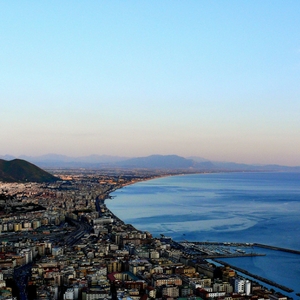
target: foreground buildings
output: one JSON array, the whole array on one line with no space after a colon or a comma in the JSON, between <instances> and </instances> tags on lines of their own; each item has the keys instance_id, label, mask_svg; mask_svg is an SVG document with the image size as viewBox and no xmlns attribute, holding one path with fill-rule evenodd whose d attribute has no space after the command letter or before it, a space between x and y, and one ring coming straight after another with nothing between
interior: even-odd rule
<instances>
[{"instance_id":1,"label":"foreground buildings","mask_svg":"<svg viewBox=\"0 0 300 300\"><path fill-rule=\"evenodd\" d=\"M0 236L0 299L70 299L74 300L107 299L230 299L275 299L286 300L286 296L268 290L258 283L242 277L229 267L220 265L193 253L187 244L180 244L167 237L153 238L150 232L141 232L129 224L125 223L107 209L104 201L112 191L125 185L156 176L158 174L98 174L93 172L70 174L66 172L59 175L62 180L51 185L30 183L24 184L0 183L0 205L1 209Z\"/></svg>"}]
</instances>

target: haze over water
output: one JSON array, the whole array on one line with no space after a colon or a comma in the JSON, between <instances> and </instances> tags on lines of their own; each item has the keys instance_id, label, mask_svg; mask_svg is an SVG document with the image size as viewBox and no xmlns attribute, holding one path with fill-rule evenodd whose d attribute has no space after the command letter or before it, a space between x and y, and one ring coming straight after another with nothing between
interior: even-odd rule
<instances>
[{"instance_id":1,"label":"haze over water","mask_svg":"<svg viewBox=\"0 0 300 300\"><path fill-rule=\"evenodd\" d=\"M176 240L235 242L254 242L300 250L300 221L299 217L300 205L300 173L216 173L214 174L201 174L167 177L139 183L125 187L113 193L114 199L106 201L107 206L118 216L126 222L134 225L137 229L149 231L155 236L162 234L169 236ZM269 251L260 249L259 253L268 253L266 257L244 258L227 262L243 267L253 273L260 275L287 286L298 290L300 256L287 253Z\"/></svg>"}]
</instances>

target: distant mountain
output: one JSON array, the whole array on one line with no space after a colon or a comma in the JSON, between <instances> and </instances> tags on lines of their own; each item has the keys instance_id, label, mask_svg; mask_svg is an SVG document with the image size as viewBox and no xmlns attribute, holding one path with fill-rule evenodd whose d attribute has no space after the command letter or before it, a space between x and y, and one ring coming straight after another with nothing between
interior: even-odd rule
<instances>
[{"instance_id":1,"label":"distant mountain","mask_svg":"<svg viewBox=\"0 0 300 300\"><path fill-rule=\"evenodd\" d=\"M206 162L198 163L191 159L187 159L176 155L150 155L152 156L134 158L119 162L115 164L120 167L133 168L159 169L196 169L211 168L212 164L208 161Z\"/></svg>"},{"instance_id":2,"label":"distant mountain","mask_svg":"<svg viewBox=\"0 0 300 300\"><path fill-rule=\"evenodd\" d=\"M9 182L40 182L38 183L47 182L53 182L58 180L58 178L43 170L31 163L27 161L19 159L14 159L10 161L5 161L7 160L0 159L0 181Z\"/></svg>"},{"instance_id":3,"label":"distant mountain","mask_svg":"<svg viewBox=\"0 0 300 300\"><path fill-rule=\"evenodd\" d=\"M12 160L16 158L17 157L15 157L11 155L7 155L9 154L0 156L0 159L7 160Z\"/></svg>"},{"instance_id":4,"label":"distant mountain","mask_svg":"<svg viewBox=\"0 0 300 300\"><path fill-rule=\"evenodd\" d=\"M201 158L193 157L193 159L181 157L176 155L150 155L152 156L134 158L119 162L114 164L116 166L126 168L134 168L157 169L171 169L176 170L183 169L193 171L212 171L216 172L221 171L249 171L258 172L269 171L296 172L300 172L300 166L294 167L285 166L277 165L257 165L245 164L229 162L219 162L211 161Z\"/></svg>"},{"instance_id":5,"label":"distant mountain","mask_svg":"<svg viewBox=\"0 0 300 300\"><path fill-rule=\"evenodd\" d=\"M257 166L253 165L240 163L228 162L223 162L213 161L214 166L216 169L225 170L243 170L247 171L248 170L258 169L262 166Z\"/></svg>"},{"instance_id":6,"label":"distant mountain","mask_svg":"<svg viewBox=\"0 0 300 300\"><path fill-rule=\"evenodd\" d=\"M188 159L192 159L193 161L202 163L205 162L211 162L207 159L202 157L195 156L191 156L189 157L185 157Z\"/></svg>"},{"instance_id":7,"label":"distant mountain","mask_svg":"<svg viewBox=\"0 0 300 300\"><path fill-rule=\"evenodd\" d=\"M40 156L33 157L35 156L20 156L20 158L31 162L43 168L100 168L129 158L123 157L104 155L94 155L75 157L70 157L65 155L51 154L47 154Z\"/></svg>"},{"instance_id":8,"label":"distant mountain","mask_svg":"<svg viewBox=\"0 0 300 300\"><path fill-rule=\"evenodd\" d=\"M46 154L48 155L36 156L20 156L19 158L30 162L41 168L88 168L92 169L111 168L134 168L178 170L185 169L191 171L212 171L216 172L221 171L279 171L300 172L300 167L292 167L277 165L259 165L228 162L210 161L204 158L195 156L186 158L176 155L153 155L145 157L137 157L133 158L105 155L94 155L75 157L71 157L63 155L53 154ZM10 155L3 156L0 156L0 159L11 160L16 158Z\"/></svg>"},{"instance_id":9,"label":"distant mountain","mask_svg":"<svg viewBox=\"0 0 300 300\"><path fill-rule=\"evenodd\" d=\"M71 157L63 155L53 154L44 155L35 157L31 156L20 156L20 158L31 162L42 168L95 168L95 169L108 167L109 168L135 168L158 169L187 169L191 168L202 169L209 169L213 168L213 164L210 161L206 160L199 162L175 155L153 155L145 157L132 158L104 155L93 155L77 157ZM7 155L4 157L12 157Z\"/></svg>"},{"instance_id":10,"label":"distant mountain","mask_svg":"<svg viewBox=\"0 0 300 300\"><path fill-rule=\"evenodd\" d=\"M238 171L265 171L265 172L269 171L280 172L300 172L300 166L294 166L296 167L277 165L274 164L264 165L246 164L230 162L222 162L212 161L213 165L214 165L216 170Z\"/></svg>"}]
</instances>

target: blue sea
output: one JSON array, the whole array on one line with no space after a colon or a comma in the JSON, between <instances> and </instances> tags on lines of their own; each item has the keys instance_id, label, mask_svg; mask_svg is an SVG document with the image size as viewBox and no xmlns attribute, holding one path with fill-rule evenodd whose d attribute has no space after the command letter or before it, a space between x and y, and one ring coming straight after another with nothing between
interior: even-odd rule
<instances>
[{"instance_id":1,"label":"blue sea","mask_svg":"<svg viewBox=\"0 0 300 300\"><path fill-rule=\"evenodd\" d=\"M257 173L245 172L243 173L219 173L197 174L165 177L137 183L133 185L127 186L112 193L113 199L106 201L106 205L119 217L127 223L134 225L137 229L150 232L155 236L162 234L169 236L178 241L189 240L187 241L253 242L293 249L300 250L300 173ZM259 252L268 254L262 257L226 259L230 264L238 266L258 275L265 277L300 292L300 255L259 248ZM284 293L296 299L295 294Z\"/></svg>"}]
</instances>

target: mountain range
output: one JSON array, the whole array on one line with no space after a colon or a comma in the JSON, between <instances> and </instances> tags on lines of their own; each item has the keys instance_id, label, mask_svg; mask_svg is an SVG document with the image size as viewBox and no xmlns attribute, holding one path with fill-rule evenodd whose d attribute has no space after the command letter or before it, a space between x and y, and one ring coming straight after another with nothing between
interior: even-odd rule
<instances>
[{"instance_id":1,"label":"mountain range","mask_svg":"<svg viewBox=\"0 0 300 300\"><path fill-rule=\"evenodd\" d=\"M46 154L48 155L36 156L21 156L17 158L31 162L41 168L49 169L54 168L89 168L93 169L106 168L121 168L154 169L179 170L202 171L291 171L300 172L300 166L294 167L275 165L264 165L244 164L232 162L223 162L211 161L201 157L187 157L187 158L176 155L154 155L143 157L138 157L132 158L116 156L102 155L93 155L76 157L54 154ZM0 156L0 159L10 160L15 159L15 157L8 155Z\"/></svg>"}]
</instances>

